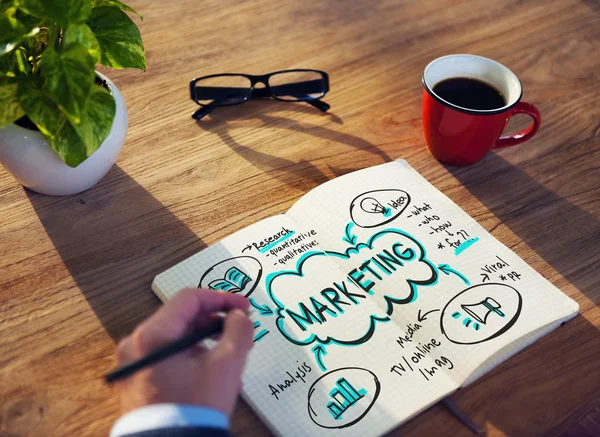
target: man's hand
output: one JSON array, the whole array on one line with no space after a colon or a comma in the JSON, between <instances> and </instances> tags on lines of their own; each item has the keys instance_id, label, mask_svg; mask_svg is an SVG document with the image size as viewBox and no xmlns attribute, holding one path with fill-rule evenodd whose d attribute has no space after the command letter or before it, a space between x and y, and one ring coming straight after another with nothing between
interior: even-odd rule
<instances>
[{"instance_id":1,"label":"man's hand","mask_svg":"<svg viewBox=\"0 0 600 437\"><path fill-rule=\"evenodd\" d=\"M151 367L139 371L117 384L120 394L122 414L146 405L161 403L173 403L203 406L219 410L229 416L232 412L241 387L241 378L247 355L253 344L253 324L246 314L250 302L244 297L223 292L195 289L184 289L149 318L138 326L131 335L123 339L119 344L116 352L118 364L123 365L140 358L157 349L193 331L207 323L214 312L227 311L223 332L215 348L210 350L197 346L176 355Z\"/></svg>"}]
</instances>

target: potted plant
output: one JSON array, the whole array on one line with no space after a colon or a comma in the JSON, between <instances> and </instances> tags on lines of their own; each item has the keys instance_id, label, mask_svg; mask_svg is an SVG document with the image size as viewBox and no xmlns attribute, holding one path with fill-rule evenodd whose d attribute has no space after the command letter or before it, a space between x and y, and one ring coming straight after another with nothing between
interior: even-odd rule
<instances>
[{"instance_id":1,"label":"potted plant","mask_svg":"<svg viewBox=\"0 0 600 437\"><path fill-rule=\"evenodd\" d=\"M121 93L110 80L94 69L97 63L116 68L133 68L146 69L145 55L140 33L136 25L124 11L136 12L118 0L0 0L0 163L23 185L42 194L59 195L73 194L91 188L106 174L115 161L122 147L127 132L127 113Z\"/></svg>"}]
</instances>

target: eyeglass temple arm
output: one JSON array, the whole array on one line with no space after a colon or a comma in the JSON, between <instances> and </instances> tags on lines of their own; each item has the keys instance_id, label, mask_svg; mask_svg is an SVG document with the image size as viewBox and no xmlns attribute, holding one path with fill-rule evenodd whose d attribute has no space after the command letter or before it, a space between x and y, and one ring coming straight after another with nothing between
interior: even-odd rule
<instances>
[{"instance_id":1,"label":"eyeglass temple arm","mask_svg":"<svg viewBox=\"0 0 600 437\"><path fill-rule=\"evenodd\" d=\"M330 109L330 105L325 102L321 100L310 100L305 102L310 104L316 108L324 112L328 111Z\"/></svg>"},{"instance_id":2,"label":"eyeglass temple arm","mask_svg":"<svg viewBox=\"0 0 600 437\"><path fill-rule=\"evenodd\" d=\"M290 95L298 98L305 102L310 104L316 108L324 112L330 109L330 105L326 103L318 98L310 100L310 96L304 92L300 92L300 89L293 91L287 90L283 93L277 95ZM270 95L265 88L261 88L257 89L254 89L252 94L249 98L256 99L270 97ZM282 90L277 90L278 92Z\"/></svg>"},{"instance_id":3,"label":"eyeglass temple arm","mask_svg":"<svg viewBox=\"0 0 600 437\"><path fill-rule=\"evenodd\" d=\"M199 120L203 118L211 112L214 108L213 106L209 105L201 107L192 114L192 118Z\"/></svg>"},{"instance_id":4,"label":"eyeglass temple arm","mask_svg":"<svg viewBox=\"0 0 600 437\"><path fill-rule=\"evenodd\" d=\"M323 112L325 112L330 109L330 105L318 98L310 99L310 94L323 94L329 90L323 90L322 81L318 80L314 81L300 82L292 84L279 85L271 87L271 93L280 96L292 96L302 100L310 104ZM269 97L269 94L265 88L255 88L250 98L256 98Z\"/></svg>"},{"instance_id":5,"label":"eyeglass temple arm","mask_svg":"<svg viewBox=\"0 0 600 437\"><path fill-rule=\"evenodd\" d=\"M211 105L207 105L209 106L204 106L195 111L192 115L192 118L199 120L203 118L211 112L215 108ZM314 107L324 112L330 109L330 105L325 102L321 100L311 100L306 102L310 104Z\"/></svg>"}]
</instances>

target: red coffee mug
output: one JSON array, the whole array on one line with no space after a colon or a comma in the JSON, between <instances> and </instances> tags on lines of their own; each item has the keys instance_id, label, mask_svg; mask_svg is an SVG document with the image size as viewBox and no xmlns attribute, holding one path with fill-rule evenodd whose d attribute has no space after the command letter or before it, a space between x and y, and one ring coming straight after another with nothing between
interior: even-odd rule
<instances>
[{"instance_id":1,"label":"red coffee mug","mask_svg":"<svg viewBox=\"0 0 600 437\"><path fill-rule=\"evenodd\" d=\"M422 116L426 141L431 152L438 160L452 165L463 166L474 164L483 158L489 150L520 144L532 138L538 130L541 122L540 113L535 106L520 101L522 94L522 86L516 75L506 67L495 61L475 55L458 54L441 57L433 61L425 68L422 80L424 88L422 95ZM437 83L450 78L473 78L493 86L504 95L506 105L500 108L489 110L477 110L458 106L442 99L433 90ZM521 132L508 136L501 135L511 115L525 113L533 118L533 124Z\"/></svg>"}]
</instances>

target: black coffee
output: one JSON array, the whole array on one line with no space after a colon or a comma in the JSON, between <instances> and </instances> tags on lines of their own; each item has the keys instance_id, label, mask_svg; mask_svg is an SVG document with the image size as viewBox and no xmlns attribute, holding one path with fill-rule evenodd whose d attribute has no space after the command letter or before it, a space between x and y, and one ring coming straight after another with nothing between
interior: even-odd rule
<instances>
[{"instance_id":1,"label":"black coffee","mask_svg":"<svg viewBox=\"0 0 600 437\"><path fill-rule=\"evenodd\" d=\"M463 78L457 77L444 80L435 85L433 89L434 93L446 101L458 106L469 109L480 110L488 110L497 109L505 106L506 102L504 96L495 88L491 85L473 78Z\"/></svg>"}]
</instances>

